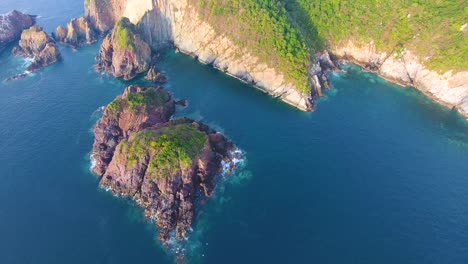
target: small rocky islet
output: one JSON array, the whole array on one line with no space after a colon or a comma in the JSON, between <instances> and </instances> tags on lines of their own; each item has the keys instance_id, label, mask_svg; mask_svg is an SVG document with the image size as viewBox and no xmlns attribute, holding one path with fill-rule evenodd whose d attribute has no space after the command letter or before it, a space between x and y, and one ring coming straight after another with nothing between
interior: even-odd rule
<instances>
[{"instance_id":1,"label":"small rocky islet","mask_svg":"<svg viewBox=\"0 0 468 264\"><path fill-rule=\"evenodd\" d=\"M175 101L167 91L160 87L148 87L128 86L122 94L105 107L102 118L98 121L94 129L95 137L92 154L95 164L93 170L100 178L99 185L116 195L132 198L145 212L145 216L154 221L159 230L159 238L166 246L172 237L181 240L186 237L197 211L197 198L211 196L216 185L218 176L224 171L231 172L235 167L236 161L241 158L233 143L220 133L199 122L186 118L171 119L179 102Z\"/></svg>"},{"instance_id":2,"label":"small rocky islet","mask_svg":"<svg viewBox=\"0 0 468 264\"><path fill-rule=\"evenodd\" d=\"M27 29L22 32L20 41L18 46L13 49L13 53L18 56L21 56L27 58L32 58L32 63L28 66L26 70L30 72L35 72L41 69L58 61L61 57L60 52L54 40L40 27L35 25Z\"/></svg>"}]
</instances>

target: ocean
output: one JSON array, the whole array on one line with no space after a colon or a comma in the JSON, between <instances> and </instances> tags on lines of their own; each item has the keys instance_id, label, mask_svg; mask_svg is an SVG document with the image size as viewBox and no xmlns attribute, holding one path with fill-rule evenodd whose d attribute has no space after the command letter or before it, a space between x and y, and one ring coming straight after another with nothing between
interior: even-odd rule
<instances>
[{"instance_id":1,"label":"ocean","mask_svg":"<svg viewBox=\"0 0 468 264\"><path fill-rule=\"evenodd\" d=\"M185 254L187 263L229 264L234 263L275 263L462 264L468 263L468 122L455 112L436 104L413 88L400 88L354 66L345 66L346 71L331 75L332 89L318 102L315 113L304 113L185 55L165 49L156 66L170 78L165 86L177 99L188 99L188 106L178 110L177 116L186 116L199 120L224 133L245 153L245 162L233 175L224 177L211 200L200 209L190 237L179 250ZM93 139L92 128L99 116L99 109L110 102L130 84L148 85L142 78L127 82L94 72L93 66L99 47L98 43L74 50L61 45L62 61L22 80L0 84L0 264L174 263L174 252L163 249L156 237L157 230L144 219L142 211L130 201L113 196L98 187L98 179L90 171L90 155ZM50 32L57 26L83 14L83 0L4 1L0 2L0 14L14 9L38 15L38 23ZM24 59L11 56L12 45L0 53L0 80L23 71L28 63Z\"/></svg>"}]
</instances>

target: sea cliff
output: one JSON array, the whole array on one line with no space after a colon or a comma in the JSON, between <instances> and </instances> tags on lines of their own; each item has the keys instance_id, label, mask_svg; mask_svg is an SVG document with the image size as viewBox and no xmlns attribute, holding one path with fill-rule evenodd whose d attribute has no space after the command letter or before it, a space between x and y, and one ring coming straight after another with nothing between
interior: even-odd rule
<instances>
[{"instance_id":1,"label":"sea cliff","mask_svg":"<svg viewBox=\"0 0 468 264\"><path fill-rule=\"evenodd\" d=\"M408 50L404 50L398 53L389 54L385 52L379 52L373 43L365 45L356 45L352 40L331 49L334 55L340 58L362 66L366 69L375 72L389 81L404 86L411 86L417 89L434 100L447 107L454 108L464 116L468 118L468 71L460 71L458 72L450 71L442 73L427 69L421 62L420 58Z\"/></svg>"},{"instance_id":2,"label":"sea cliff","mask_svg":"<svg viewBox=\"0 0 468 264\"><path fill-rule=\"evenodd\" d=\"M243 47L236 44L226 36L217 34L210 24L200 19L197 9L187 0L142 0L108 1L108 6L101 0L91 0L85 3L86 15L96 28L104 32L110 30L121 17L128 17L131 22L139 27L145 40L154 48L173 44L181 51L195 57L203 63L210 64L228 74L254 85L258 88L304 111L313 110L313 100L310 93L299 91L295 85L287 81L283 73L264 63L257 57Z\"/></svg>"}]
</instances>

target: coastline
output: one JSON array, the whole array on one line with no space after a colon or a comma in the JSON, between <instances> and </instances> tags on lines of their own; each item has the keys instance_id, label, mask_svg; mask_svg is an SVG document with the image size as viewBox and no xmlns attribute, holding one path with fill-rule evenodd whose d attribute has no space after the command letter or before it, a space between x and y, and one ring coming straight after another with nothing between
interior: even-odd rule
<instances>
[{"instance_id":1,"label":"coastline","mask_svg":"<svg viewBox=\"0 0 468 264\"><path fill-rule=\"evenodd\" d=\"M201 59L198 55L174 45L176 52L179 52L189 56L195 59L202 64L209 65L215 69L220 71L229 76L249 85L258 90L275 98L279 99L283 102L301 111L308 112L314 110L314 106L312 103L312 109L306 107L306 103L301 103L302 101L306 102L307 98L301 97L300 101L296 102L288 99L287 97L283 97L282 94L276 94L272 93L266 88L259 85L255 81L250 81L225 70L212 62L206 61Z\"/></svg>"},{"instance_id":2,"label":"coastline","mask_svg":"<svg viewBox=\"0 0 468 264\"><path fill-rule=\"evenodd\" d=\"M391 54L389 55L383 52L376 51L375 45L371 42L366 46L357 46L350 40L346 45L342 45L331 49L330 53L337 58L341 62L354 64L363 68L364 71L375 73L381 78L393 84L403 87L411 87L419 91L433 101L449 109L453 109L466 119L468 119L468 72L464 71L455 73L449 72L442 74L426 69L424 65L420 63L418 57L405 50L401 55Z\"/></svg>"}]
</instances>

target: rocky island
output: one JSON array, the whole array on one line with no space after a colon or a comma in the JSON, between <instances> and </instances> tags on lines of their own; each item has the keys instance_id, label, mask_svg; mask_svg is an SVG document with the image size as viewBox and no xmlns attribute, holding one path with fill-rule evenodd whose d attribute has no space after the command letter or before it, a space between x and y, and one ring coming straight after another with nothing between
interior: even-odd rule
<instances>
[{"instance_id":1,"label":"rocky island","mask_svg":"<svg viewBox=\"0 0 468 264\"><path fill-rule=\"evenodd\" d=\"M35 24L35 16L28 15L15 10L5 14L0 14L0 50L2 50L5 46L19 38L23 30L28 28Z\"/></svg>"},{"instance_id":2,"label":"rocky island","mask_svg":"<svg viewBox=\"0 0 468 264\"><path fill-rule=\"evenodd\" d=\"M146 217L153 220L160 231L159 238L164 244L174 235L179 240L185 237L193 221L197 208L196 197L208 197L213 193L217 180L223 169L232 170L234 165L233 160L239 157L232 142L219 133L199 122L185 118L170 120L172 114L174 114L177 102L172 99L170 94L160 87L147 87L129 86L126 90L106 107L102 117L94 128L95 140L93 146L93 157L95 161L94 172L101 177L100 186L117 195L132 198L144 209Z\"/></svg>"},{"instance_id":3,"label":"rocky island","mask_svg":"<svg viewBox=\"0 0 468 264\"><path fill-rule=\"evenodd\" d=\"M58 61L61 56L58 48L55 42L41 27L37 26L33 26L22 32L20 41L18 46L13 49L13 52L15 55L33 59L31 64L25 69L30 72L34 72L39 70Z\"/></svg>"}]
</instances>

